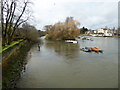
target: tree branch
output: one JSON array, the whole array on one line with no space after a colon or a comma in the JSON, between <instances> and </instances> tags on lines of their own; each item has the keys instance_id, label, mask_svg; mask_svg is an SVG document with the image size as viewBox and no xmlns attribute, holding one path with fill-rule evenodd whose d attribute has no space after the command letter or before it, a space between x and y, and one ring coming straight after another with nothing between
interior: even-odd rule
<instances>
[{"instance_id":1,"label":"tree branch","mask_svg":"<svg viewBox=\"0 0 120 90\"><path fill-rule=\"evenodd\" d=\"M11 35L11 37L12 37L17 27L17 25L20 19L24 13L25 10L27 5L27 2L25 2L25 4L21 14L20 15L17 20L14 27L13 26L13 31Z\"/></svg>"},{"instance_id":2,"label":"tree branch","mask_svg":"<svg viewBox=\"0 0 120 90\"><path fill-rule=\"evenodd\" d=\"M16 3L14 1L14 5L13 12L11 12L11 17L9 22L10 24L8 31L9 36L11 31L12 30L10 30L13 25L13 19L15 18L13 18L16 7Z\"/></svg>"}]
</instances>

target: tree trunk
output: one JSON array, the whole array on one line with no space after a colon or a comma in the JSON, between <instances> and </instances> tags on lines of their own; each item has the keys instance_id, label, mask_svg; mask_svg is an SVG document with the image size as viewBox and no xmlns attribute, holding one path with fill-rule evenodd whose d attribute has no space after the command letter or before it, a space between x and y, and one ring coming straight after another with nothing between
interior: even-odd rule
<instances>
[{"instance_id":1,"label":"tree trunk","mask_svg":"<svg viewBox=\"0 0 120 90\"><path fill-rule=\"evenodd\" d=\"M9 35L8 38L7 45L10 45L12 39Z\"/></svg>"},{"instance_id":2,"label":"tree trunk","mask_svg":"<svg viewBox=\"0 0 120 90\"><path fill-rule=\"evenodd\" d=\"M5 46L5 43L6 41L3 35L2 36L2 46Z\"/></svg>"}]
</instances>

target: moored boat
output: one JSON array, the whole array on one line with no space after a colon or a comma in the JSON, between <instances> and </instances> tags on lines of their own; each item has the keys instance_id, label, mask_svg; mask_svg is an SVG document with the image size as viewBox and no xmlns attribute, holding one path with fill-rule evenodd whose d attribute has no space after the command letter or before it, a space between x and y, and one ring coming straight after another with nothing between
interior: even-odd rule
<instances>
[{"instance_id":1,"label":"moored boat","mask_svg":"<svg viewBox=\"0 0 120 90\"><path fill-rule=\"evenodd\" d=\"M93 50L91 48L87 47L83 48L81 48L81 50L87 52L91 52Z\"/></svg>"},{"instance_id":2,"label":"moored boat","mask_svg":"<svg viewBox=\"0 0 120 90\"><path fill-rule=\"evenodd\" d=\"M99 48L95 47L92 47L91 49L96 52L103 52L103 50Z\"/></svg>"},{"instance_id":3,"label":"moored boat","mask_svg":"<svg viewBox=\"0 0 120 90\"><path fill-rule=\"evenodd\" d=\"M78 41L74 40L67 40L64 42L71 43L78 43Z\"/></svg>"},{"instance_id":4,"label":"moored boat","mask_svg":"<svg viewBox=\"0 0 120 90\"><path fill-rule=\"evenodd\" d=\"M93 39L92 38L82 37L79 39L84 40L89 40L93 41Z\"/></svg>"},{"instance_id":5,"label":"moored boat","mask_svg":"<svg viewBox=\"0 0 120 90\"><path fill-rule=\"evenodd\" d=\"M90 53L92 51L91 47L85 47L85 49L87 49Z\"/></svg>"}]
</instances>

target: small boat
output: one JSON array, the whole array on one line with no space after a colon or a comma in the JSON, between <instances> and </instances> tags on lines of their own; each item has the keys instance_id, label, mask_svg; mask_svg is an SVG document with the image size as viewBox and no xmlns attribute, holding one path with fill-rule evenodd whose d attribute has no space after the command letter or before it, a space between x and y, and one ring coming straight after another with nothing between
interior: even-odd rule
<instances>
[{"instance_id":1,"label":"small boat","mask_svg":"<svg viewBox=\"0 0 120 90\"><path fill-rule=\"evenodd\" d=\"M88 50L84 48L80 48L80 50L87 52L88 52Z\"/></svg>"},{"instance_id":2,"label":"small boat","mask_svg":"<svg viewBox=\"0 0 120 90\"><path fill-rule=\"evenodd\" d=\"M95 47L91 48L93 51L98 52L103 52L103 50L99 48Z\"/></svg>"},{"instance_id":3,"label":"small boat","mask_svg":"<svg viewBox=\"0 0 120 90\"><path fill-rule=\"evenodd\" d=\"M89 39L92 41L93 41L93 39Z\"/></svg>"},{"instance_id":4,"label":"small boat","mask_svg":"<svg viewBox=\"0 0 120 90\"><path fill-rule=\"evenodd\" d=\"M86 38L86 40L90 40L93 41L93 39L91 38Z\"/></svg>"},{"instance_id":5,"label":"small boat","mask_svg":"<svg viewBox=\"0 0 120 90\"><path fill-rule=\"evenodd\" d=\"M88 39L85 37L80 38L83 40L84 40Z\"/></svg>"},{"instance_id":6,"label":"small boat","mask_svg":"<svg viewBox=\"0 0 120 90\"><path fill-rule=\"evenodd\" d=\"M79 49L86 52L91 52L93 50L91 48L87 47Z\"/></svg>"},{"instance_id":7,"label":"small boat","mask_svg":"<svg viewBox=\"0 0 120 90\"><path fill-rule=\"evenodd\" d=\"M85 49L87 49L90 53L92 51L91 47L85 47Z\"/></svg>"},{"instance_id":8,"label":"small boat","mask_svg":"<svg viewBox=\"0 0 120 90\"><path fill-rule=\"evenodd\" d=\"M64 42L71 43L78 43L78 41L74 40L67 40Z\"/></svg>"},{"instance_id":9,"label":"small boat","mask_svg":"<svg viewBox=\"0 0 120 90\"><path fill-rule=\"evenodd\" d=\"M93 39L85 37L81 37L82 40L89 40L93 41Z\"/></svg>"}]
</instances>

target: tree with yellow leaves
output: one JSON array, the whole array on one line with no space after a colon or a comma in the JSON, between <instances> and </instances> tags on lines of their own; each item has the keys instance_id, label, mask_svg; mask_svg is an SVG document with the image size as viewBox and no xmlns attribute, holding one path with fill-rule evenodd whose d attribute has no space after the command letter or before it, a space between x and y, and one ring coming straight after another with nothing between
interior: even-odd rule
<instances>
[{"instance_id":1,"label":"tree with yellow leaves","mask_svg":"<svg viewBox=\"0 0 120 90\"><path fill-rule=\"evenodd\" d=\"M73 17L67 17L65 21L63 22L59 22L55 24L52 26L50 24L50 29L48 26L46 30L49 30L49 32L46 38L46 39L59 40L76 39L74 38L77 37L80 33L80 29L78 27L80 24L78 21L73 19Z\"/></svg>"}]
</instances>

